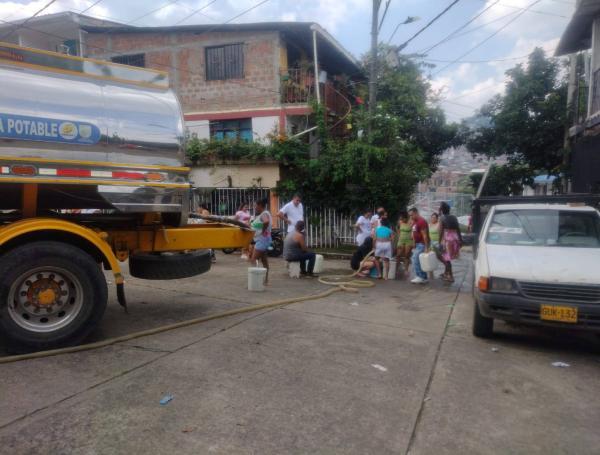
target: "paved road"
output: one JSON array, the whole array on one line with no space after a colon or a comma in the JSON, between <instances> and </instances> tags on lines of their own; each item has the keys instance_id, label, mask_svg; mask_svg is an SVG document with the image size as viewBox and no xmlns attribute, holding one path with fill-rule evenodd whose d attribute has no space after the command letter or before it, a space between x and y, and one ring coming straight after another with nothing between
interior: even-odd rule
<instances>
[{"instance_id":1,"label":"paved road","mask_svg":"<svg viewBox=\"0 0 600 455\"><path fill-rule=\"evenodd\" d=\"M502 453L587 454L599 450L600 390L599 342L592 336L499 326L497 339L482 341L470 336L471 301L466 261L458 265L460 279L450 288L439 282L419 288L402 281L384 282L357 295L344 293L283 308L236 316L92 351L0 366L0 452L14 454L65 454L336 453L411 454ZM130 315L125 315L112 297L104 322L92 339L100 339L181 320L324 289L314 280L292 280L284 276L283 261L274 261L272 284L266 293L245 292L245 264L237 257L219 255L219 261L210 273L194 279L165 282L127 281ZM175 397L166 406L158 404L166 393ZM569 362L570 368L551 367L553 361ZM330 260L327 267L340 269L347 264Z\"/></svg>"}]
</instances>

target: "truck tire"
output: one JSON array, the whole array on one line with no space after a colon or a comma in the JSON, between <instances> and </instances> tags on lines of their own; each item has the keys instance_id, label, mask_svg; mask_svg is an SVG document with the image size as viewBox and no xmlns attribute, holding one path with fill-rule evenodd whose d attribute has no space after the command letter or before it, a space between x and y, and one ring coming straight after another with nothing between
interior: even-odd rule
<instances>
[{"instance_id":1,"label":"truck tire","mask_svg":"<svg viewBox=\"0 0 600 455\"><path fill-rule=\"evenodd\" d=\"M129 261L129 271L132 276L138 278L152 280L166 280L192 277L209 271L211 266L211 255L209 250L199 250L189 253L140 253L130 256Z\"/></svg>"},{"instance_id":2,"label":"truck tire","mask_svg":"<svg viewBox=\"0 0 600 455\"><path fill-rule=\"evenodd\" d=\"M475 300L474 305L474 311L472 327L472 332L474 336L481 338L489 338L493 336L493 331L494 319L483 316L480 311L478 303Z\"/></svg>"},{"instance_id":3,"label":"truck tire","mask_svg":"<svg viewBox=\"0 0 600 455\"><path fill-rule=\"evenodd\" d=\"M26 352L49 349L78 344L97 326L103 315L107 304L107 284L103 273L95 260L84 251L67 243L50 241L39 241L17 247L0 257L0 333L9 341L9 349L13 352Z\"/></svg>"}]
</instances>

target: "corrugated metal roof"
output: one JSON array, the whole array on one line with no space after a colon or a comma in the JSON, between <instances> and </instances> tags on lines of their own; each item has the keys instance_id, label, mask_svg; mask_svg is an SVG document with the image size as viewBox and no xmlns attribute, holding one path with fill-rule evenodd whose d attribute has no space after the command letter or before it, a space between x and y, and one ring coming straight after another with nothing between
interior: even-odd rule
<instances>
[{"instance_id":1,"label":"corrugated metal roof","mask_svg":"<svg viewBox=\"0 0 600 455\"><path fill-rule=\"evenodd\" d=\"M562 35L555 52L556 56L564 55L591 48L592 26L594 18L600 15L600 0L578 0L575 12Z\"/></svg>"}]
</instances>

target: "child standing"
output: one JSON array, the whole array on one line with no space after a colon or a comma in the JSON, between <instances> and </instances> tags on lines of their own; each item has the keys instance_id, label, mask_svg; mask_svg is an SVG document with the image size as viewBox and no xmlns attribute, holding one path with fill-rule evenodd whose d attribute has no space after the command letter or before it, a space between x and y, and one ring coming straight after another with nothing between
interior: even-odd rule
<instances>
[{"instance_id":1,"label":"child standing","mask_svg":"<svg viewBox=\"0 0 600 455\"><path fill-rule=\"evenodd\" d=\"M392 257L392 240L393 232L389 226L389 222L387 218L380 219L380 225L375 230L375 253L376 261L375 265L377 269L379 277L380 278L388 279L389 269L389 262ZM383 277L381 273L381 268L379 262L380 258L383 262L384 268Z\"/></svg>"}]
</instances>

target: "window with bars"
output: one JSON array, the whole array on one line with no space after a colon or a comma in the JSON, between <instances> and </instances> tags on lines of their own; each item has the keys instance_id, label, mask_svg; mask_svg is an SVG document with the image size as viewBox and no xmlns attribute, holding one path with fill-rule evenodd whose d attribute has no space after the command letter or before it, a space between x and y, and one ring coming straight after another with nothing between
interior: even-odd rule
<instances>
[{"instance_id":1,"label":"window with bars","mask_svg":"<svg viewBox=\"0 0 600 455\"><path fill-rule=\"evenodd\" d=\"M244 78L244 43L210 47L205 48L206 76L206 81L215 80L240 79Z\"/></svg>"},{"instance_id":2,"label":"window with bars","mask_svg":"<svg viewBox=\"0 0 600 455\"><path fill-rule=\"evenodd\" d=\"M115 63L133 66L141 67L145 67L145 54L141 54L121 55L110 58L112 62Z\"/></svg>"},{"instance_id":3,"label":"window with bars","mask_svg":"<svg viewBox=\"0 0 600 455\"><path fill-rule=\"evenodd\" d=\"M226 139L233 140L241 140L247 142L252 142L253 138L252 127L252 118L241 118L243 119L238 119L215 121L210 121L209 124L211 138L218 140L222 140Z\"/></svg>"}]
</instances>

